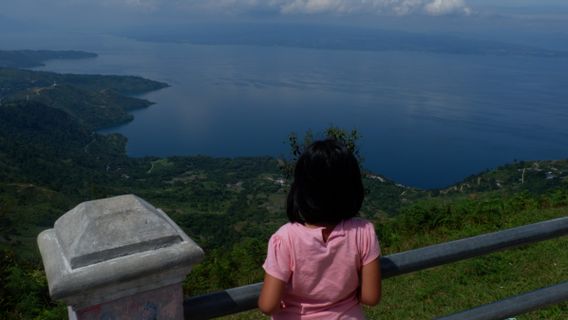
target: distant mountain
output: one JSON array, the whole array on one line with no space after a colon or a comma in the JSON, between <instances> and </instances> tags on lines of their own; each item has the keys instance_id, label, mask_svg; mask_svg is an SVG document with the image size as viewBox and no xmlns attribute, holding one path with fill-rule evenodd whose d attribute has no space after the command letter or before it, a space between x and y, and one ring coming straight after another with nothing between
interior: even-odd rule
<instances>
[{"instance_id":1,"label":"distant mountain","mask_svg":"<svg viewBox=\"0 0 568 320\"><path fill-rule=\"evenodd\" d=\"M193 24L167 29L140 28L127 31L123 35L139 40L157 42L185 42L194 44L217 45L241 45L293 47L315 49L381 51L410 51L455 54L488 55L509 56L568 57L568 52L543 49L535 47L484 40L470 39L446 35L426 34L355 27L337 26L296 25L274 24L218 24L214 25L198 24Z\"/></svg>"},{"instance_id":2,"label":"distant mountain","mask_svg":"<svg viewBox=\"0 0 568 320\"><path fill-rule=\"evenodd\" d=\"M97 57L97 54L88 52L68 50L62 51L40 50L20 50L8 51L0 50L0 67L23 68L42 66L45 61L53 59L80 59Z\"/></svg>"}]
</instances>

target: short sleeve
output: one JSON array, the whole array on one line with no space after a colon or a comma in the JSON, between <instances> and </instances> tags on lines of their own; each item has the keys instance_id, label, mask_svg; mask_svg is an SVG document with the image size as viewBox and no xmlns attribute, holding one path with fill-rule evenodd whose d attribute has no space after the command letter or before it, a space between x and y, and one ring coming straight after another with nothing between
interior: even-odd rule
<instances>
[{"instance_id":1,"label":"short sleeve","mask_svg":"<svg viewBox=\"0 0 568 320\"><path fill-rule=\"evenodd\" d=\"M288 247L285 241L278 234L274 234L270 239L268 245L267 256L265 261L263 265L265 272L274 277L287 283L292 272L291 263L290 252Z\"/></svg>"},{"instance_id":2,"label":"short sleeve","mask_svg":"<svg viewBox=\"0 0 568 320\"><path fill-rule=\"evenodd\" d=\"M370 222L366 222L361 231L360 243L359 244L359 249L361 253L361 265L365 265L371 262L380 256L381 252L379 242L377 238L373 224Z\"/></svg>"}]
</instances>

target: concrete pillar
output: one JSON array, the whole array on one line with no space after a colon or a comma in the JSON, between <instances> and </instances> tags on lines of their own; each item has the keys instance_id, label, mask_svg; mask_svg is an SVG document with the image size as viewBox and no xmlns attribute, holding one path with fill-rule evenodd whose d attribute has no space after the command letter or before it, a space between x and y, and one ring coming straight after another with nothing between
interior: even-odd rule
<instances>
[{"instance_id":1,"label":"concrete pillar","mask_svg":"<svg viewBox=\"0 0 568 320\"><path fill-rule=\"evenodd\" d=\"M82 203L59 218L55 223L54 228L42 232L38 237L38 243L46 273L51 297L65 302L69 307L69 318L78 320L91 319L183 319L183 302L182 283L192 266L203 258L203 250L194 242L162 211L154 207L139 197L132 195L125 195L116 197Z\"/></svg>"}]
</instances>

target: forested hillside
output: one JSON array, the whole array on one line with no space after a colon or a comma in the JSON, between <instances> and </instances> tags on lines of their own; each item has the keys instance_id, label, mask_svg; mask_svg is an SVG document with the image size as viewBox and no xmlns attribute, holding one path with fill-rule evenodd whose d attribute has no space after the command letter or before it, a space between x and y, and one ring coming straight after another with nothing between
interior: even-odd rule
<instances>
[{"instance_id":1,"label":"forested hillside","mask_svg":"<svg viewBox=\"0 0 568 320\"><path fill-rule=\"evenodd\" d=\"M5 68L0 68L0 103L7 103L13 101L36 101L64 111L79 121L83 125L91 129L98 129L118 125L132 120L133 118L128 111L147 107L151 105L149 101L128 96L164 88L168 84L131 76L76 75L72 74L62 74Z\"/></svg>"},{"instance_id":2,"label":"forested hillside","mask_svg":"<svg viewBox=\"0 0 568 320\"><path fill-rule=\"evenodd\" d=\"M114 114L100 114L100 107L113 106L127 112L130 98L120 94L156 89L165 86L142 78L62 75L0 68L0 89L4 99L0 105L0 281L0 319L60 319L66 316L65 307L52 302L47 293L47 284L34 239L40 231L52 227L57 218L80 202L133 192L166 212L206 251L205 261L193 269L185 284L186 294L192 295L260 281L267 239L285 221L284 200L289 183L279 169L279 160L270 157L248 158L177 157L161 158L130 158L125 153L126 140L122 135L99 135L94 129L117 121ZM366 172L364 182L368 193L361 214L375 223L385 254L566 215L568 208L568 160L517 162L473 176L454 186L440 190L421 190L400 185L375 173ZM510 295L566 280L568 261L567 239L561 239L385 281L384 303L367 311L371 319L424 319L492 301ZM562 319L568 310L565 304L521 317L525 319ZM53 82L58 82L53 94L41 91L34 97L34 90L52 86ZM262 318L258 312L252 311L232 318ZM105 90L112 93L114 100L105 95Z\"/></svg>"}]
</instances>

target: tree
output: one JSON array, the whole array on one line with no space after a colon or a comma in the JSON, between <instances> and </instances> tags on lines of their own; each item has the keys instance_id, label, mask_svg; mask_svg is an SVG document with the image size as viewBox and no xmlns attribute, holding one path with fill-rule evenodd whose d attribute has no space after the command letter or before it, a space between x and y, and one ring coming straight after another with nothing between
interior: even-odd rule
<instances>
[{"instance_id":1,"label":"tree","mask_svg":"<svg viewBox=\"0 0 568 320\"><path fill-rule=\"evenodd\" d=\"M301 144L299 141L298 135L294 132L289 134L288 141L290 148L291 159L281 159L280 164L280 169L286 178L292 178L294 167L296 162L308 146L314 142L314 135L311 129L304 134ZM351 132L333 125L323 131L318 139L334 139L342 142L347 148L350 151L354 154L360 164L362 164L363 160L359 150L358 142L361 136L357 130L352 128Z\"/></svg>"}]
</instances>

